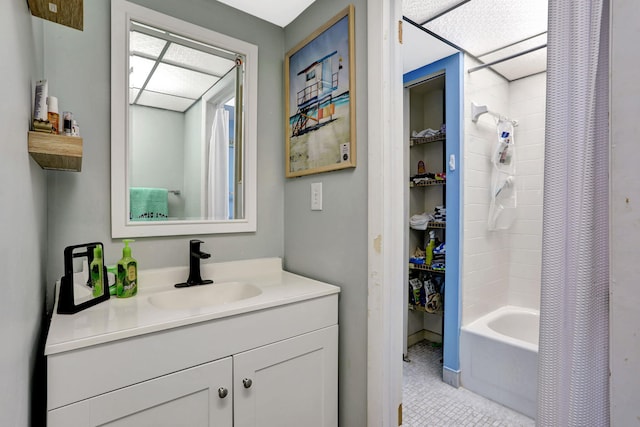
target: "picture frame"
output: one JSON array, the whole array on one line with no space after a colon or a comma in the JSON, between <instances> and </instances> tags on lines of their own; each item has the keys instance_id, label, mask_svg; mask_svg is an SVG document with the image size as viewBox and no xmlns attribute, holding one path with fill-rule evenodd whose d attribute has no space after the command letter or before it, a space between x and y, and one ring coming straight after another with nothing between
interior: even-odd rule
<instances>
[{"instance_id":1,"label":"picture frame","mask_svg":"<svg viewBox=\"0 0 640 427\"><path fill-rule=\"evenodd\" d=\"M349 5L293 48L286 54L284 66L285 82L285 133L286 177L290 178L348 168L356 167L355 79L354 6Z\"/></svg>"}]
</instances>

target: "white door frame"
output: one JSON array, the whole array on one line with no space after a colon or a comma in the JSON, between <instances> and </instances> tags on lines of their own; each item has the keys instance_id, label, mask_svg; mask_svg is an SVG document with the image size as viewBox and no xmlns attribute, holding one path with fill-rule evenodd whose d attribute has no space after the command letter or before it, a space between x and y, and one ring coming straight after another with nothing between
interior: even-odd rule
<instances>
[{"instance_id":1,"label":"white door frame","mask_svg":"<svg viewBox=\"0 0 640 427\"><path fill-rule=\"evenodd\" d=\"M399 26L402 19L400 0L381 0L367 3L368 73L368 306L367 426L399 426L399 409L402 399L402 335L403 323L402 306L404 264L403 257L404 225L403 210L404 202L403 157L404 153L403 134L403 108L402 53L399 41Z\"/></svg>"}]
</instances>

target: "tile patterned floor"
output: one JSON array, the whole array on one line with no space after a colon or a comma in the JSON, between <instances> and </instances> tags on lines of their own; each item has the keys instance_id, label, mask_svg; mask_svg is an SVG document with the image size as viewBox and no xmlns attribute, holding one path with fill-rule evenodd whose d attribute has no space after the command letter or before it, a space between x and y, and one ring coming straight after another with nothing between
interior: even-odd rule
<instances>
[{"instance_id":1,"label":"tile patterned floor","mask_svg":"<svg viewBox=\"0 0 640 427\"><path fill-rule=\"evenodd\" d=\"M511 427L533 427L535 424L533 420L465 389L452 387L442 381L442 348L433 347L427 341L423 341L410 347L408 356L411 362L403 362L403 422L402 427L465 427L488 426Z\"/></svg>"}]
</instances>

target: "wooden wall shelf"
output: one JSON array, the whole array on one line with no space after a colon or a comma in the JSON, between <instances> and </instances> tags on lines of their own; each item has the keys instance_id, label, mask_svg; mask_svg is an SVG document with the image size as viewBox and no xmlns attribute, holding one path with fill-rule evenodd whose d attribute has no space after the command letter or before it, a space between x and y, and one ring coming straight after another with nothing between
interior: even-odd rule
<instances>
[{"instance_id":1,"label":"wooden wall shelf","mask_svg":"<svg viewBox=\"0 0 640 427\"><path fill-rule=\"evenodd\" d=\"M76 137L43 133L31 131L28 134L28 149L30 154L39 165L44 169L81 172L82 163L82 151L83 141L81 137Z\"/></svg>"},{"instance_id":2,"label":"wooden wall shelf","mask_svg":"<svg viewBox=\"0 0 640 427\"><path fill-rule=\"evenodd\" d=\"M83 32L83 0L27 0L32 15L47 20L79 30Z\"/></svg>"}]
</instances>

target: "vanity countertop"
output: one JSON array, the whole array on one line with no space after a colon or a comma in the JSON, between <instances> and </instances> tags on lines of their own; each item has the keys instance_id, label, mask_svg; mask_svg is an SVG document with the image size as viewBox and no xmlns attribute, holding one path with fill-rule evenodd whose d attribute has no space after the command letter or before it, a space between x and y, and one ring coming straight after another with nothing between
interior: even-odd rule
<instances>
[{"instance_id":1,"label":"vanity countertop","mask_svg":"<svg viewBox=\"0 0 640 427\"><path fill-rule=\"evenodd\" d=\"M214 284L178 289L172 285L185 281L188 275L188 267L176 267L138 271L138 294L134 297L122 299L115 297L72 315L57 315L57 301L51 321L44 353L49 355L178 327L242 314L339 293L339 287L314 280L282 270L282 261L279 257L249 260L201 264L202 279L214 279ZM181 293L204 287L215 287L216 283L234 286L230 282L253 285L261 290L259 295L227 303L207 306L180 308L159 308L151 303L152 297L172 292L178 299Z\"/></svg>"}]
</instances>

